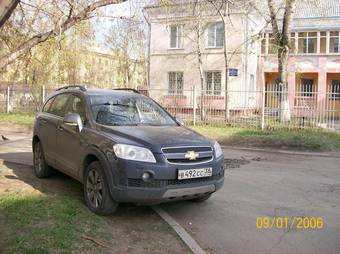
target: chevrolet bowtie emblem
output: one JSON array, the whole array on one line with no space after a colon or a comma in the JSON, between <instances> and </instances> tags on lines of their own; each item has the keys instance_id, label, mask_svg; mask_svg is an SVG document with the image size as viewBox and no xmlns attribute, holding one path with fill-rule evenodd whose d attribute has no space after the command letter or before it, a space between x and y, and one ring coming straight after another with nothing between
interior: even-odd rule
<instances>
[{"instance_id":1,"label":"chevrolet bowtie emblem","mask_svg":"<svg viewBox=\"0 0 340 254\"><path fill-rule=\"evenodd\" d=\"M199 157L199 153L197 153L193 151L187 151L186 155L185 153L185 158L191 160L195 160Z\"/></svg>"}]
</instances>

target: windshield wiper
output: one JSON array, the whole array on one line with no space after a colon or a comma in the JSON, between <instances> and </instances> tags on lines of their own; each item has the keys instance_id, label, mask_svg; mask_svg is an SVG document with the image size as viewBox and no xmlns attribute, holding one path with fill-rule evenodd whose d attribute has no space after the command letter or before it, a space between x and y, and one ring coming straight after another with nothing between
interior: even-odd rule
<instances>
[{"instance_id":1,"label":"windshield wiper","mask_svg":"<svg viewBox=\"0 0 340 254\"><path fill-rule=\"evenodd\" d=\"M138 124L136 123L110 123L110 126L138 126Z\"/></svg>"},{"instance_id":2,"label":"windshield wiper","mask_svg":"<svg viewBox=\"0 0 340 254\"><path fill-rule=\"evenodd\" d=\"M108 102L104 103L92 104L92 106L119 106L126 107L130 107L132 106L127 104L113 103Z\"/></svg>"}]
</instances>

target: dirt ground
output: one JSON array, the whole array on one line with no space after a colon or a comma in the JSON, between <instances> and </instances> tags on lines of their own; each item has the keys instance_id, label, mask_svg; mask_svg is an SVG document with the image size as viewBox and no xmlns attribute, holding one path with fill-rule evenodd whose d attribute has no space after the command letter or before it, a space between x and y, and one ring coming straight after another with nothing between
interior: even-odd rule
<instances>
[{"instance_id":1,"label":"dirt ground","mask_svg":"<svg viewBox=\"0 0 340 254\"><path fill-rule=\"evenodd\" d=\"M100 232L99 242L104 243L105 247L98 245L98 253L190 253L190 251L176 234L151 208L131 205L127 204L123 204L119 208L118 212L113 215L108 217L104 217L104 225ZM82 191L82 187L80 183L61 173L56 172L51 178L45 179L39 179L34 176L32 166L20 164L22 163L31 164L30 137L17 136L15 140L0 142L0 194L5 193L43 193L48 196L57 193L70 196L76 202L83 202ZM6 247L6 240L10 235L3 232L15 234L18 232L12 232L11 225L7 225L5 216L0 216L0 254L2 248ZM10 135L5 136L10 138ZM85 204L83 204L86 210Z\"/></svg>"}]
</instances>

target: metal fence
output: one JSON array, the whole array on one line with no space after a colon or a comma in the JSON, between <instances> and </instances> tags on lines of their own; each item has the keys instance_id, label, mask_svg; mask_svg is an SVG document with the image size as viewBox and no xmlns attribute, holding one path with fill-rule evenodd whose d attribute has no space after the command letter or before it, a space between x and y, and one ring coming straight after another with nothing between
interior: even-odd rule
<instances>
[{"instance_id":1,"label":"metal fence","mask_svg":"<svg viewBox=\"0 0 340 254\"><path fill-rule=\"evenodd\" d=\"M229 126L238 127L269 128L320 128L340 131L340 93L332 91L332 87L327 87L325 92L298 91L293 94L280 91L281 90L259 91L203 91L194 89L181 90L179 94L172 94L166 89L150 89L142 92L155 100L173 115L182 119L185 123L195 125ZM38 110L45 99L55 89L48 89L41 87L34 89L13 89L9 87L6 89L0 89L0 112L34 113ZM286 101L290 103L283 103Z\"/></svg>"}]
</instances>

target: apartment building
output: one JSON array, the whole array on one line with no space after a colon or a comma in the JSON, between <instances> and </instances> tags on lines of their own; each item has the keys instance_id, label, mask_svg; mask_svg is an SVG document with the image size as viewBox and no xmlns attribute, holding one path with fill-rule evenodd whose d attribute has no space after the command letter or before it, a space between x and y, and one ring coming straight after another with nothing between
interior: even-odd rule
<instances>
[{"instance_id":1,"label":"apartment building","mask_svg":"<svg viewBox=\"0 0 340 254\"><path fill-rule=\"evenodd\" d=\"M196 36L198 32L194 29L190 29L197 19L192 1L176 1L180 3L165 8L156 4L145 8L150 26L150 70L149 85L150 95L161 101L164 106L173 106L179 108L185 108L192 107L195 102L199 106L204 104L211 109L224 111L226 107L226 75L228 75L228 101L230 112L239 112L250 109L254 112L260 112L262 108L279 110L280 106L280 88L277 82L278 73L277 54L277 47L270 27L258 10L242 8L236 5L228 7L229 17L226 28L226 37L224 38L224 29L221 18L212 6L205 6L200 17L202 32L199 39L200 50L204 75L204 84L201 88ZM290 37L291 49L288 74L290 108L293 116L301 117L326 111L340 118L340 49L339 45L340 31L340 0L324 0L322 1L298 1L293 17L292 26ZM225 38L228 56L228 72L225 71L224 42ZM266 12L268 8L265 1L260 1L262 13ZM192 88L195 88L197 99L193 102ZM264 89L265 99L261 93Z\"/></svg>"},{"instance_id":2,"label":"apartment building","mask_svg":"<svg viewBox=\"0 0 340 254\"><path fill-rule=\"evenodd\" d=\"M226 75L228 75L228 91L234 90L243 91L252 91L256 90L258 52L259 42L251 38L260 31L259 30L263 21L258 21L250 14L244 11L241 7L233 6L226 6L222 8L228 8L229 20L226 27L228 63L228 74L226 70L224 51L224 27L221 17L212 4L207 1L200 7L195 6L193 1L181 1L181 3L165 7L155 5L144 8L150 25L150 70L149 85L150 95L157 98L165 106L175 105L183 108L192 106L193 102L192 90L195 89L197 96L196 104L201 105L200 101L205 101L211 108L223 110L225 106ZM229 96L230 102L229 106L233 109L242 108L248 103L255 104L255 98L251 94L243 96ZM200 73L203 73L204 83L202 87ZM198 60L199 53L201 57L201 65Z\"/></svg>"}]
</instances>

